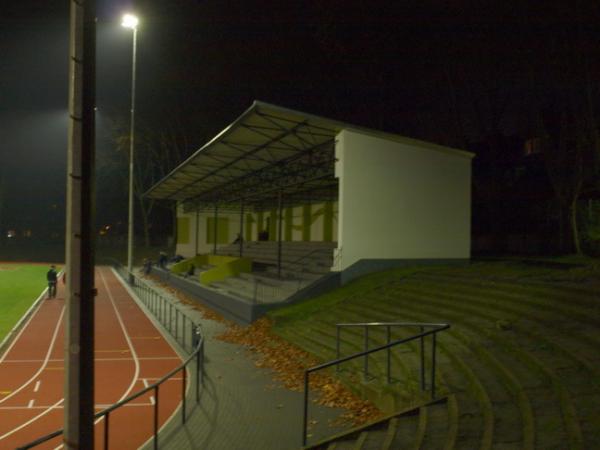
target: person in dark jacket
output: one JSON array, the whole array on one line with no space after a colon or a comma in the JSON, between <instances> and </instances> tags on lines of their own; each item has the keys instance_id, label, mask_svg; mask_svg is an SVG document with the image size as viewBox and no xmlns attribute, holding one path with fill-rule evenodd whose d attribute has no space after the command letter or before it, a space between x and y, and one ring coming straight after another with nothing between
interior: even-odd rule
<instances>
[{"instance_id":1,"label":"person in dark jacket","mask_svg":"<svg viewBox=\"0 0 600 450\"><path fill-rule=\"evenodd\" d=\"M50 269L47 273L48 291L48 298L55 298L56 296L57 273L54 265L51 265Z\"/></svg>"}]
</instances>

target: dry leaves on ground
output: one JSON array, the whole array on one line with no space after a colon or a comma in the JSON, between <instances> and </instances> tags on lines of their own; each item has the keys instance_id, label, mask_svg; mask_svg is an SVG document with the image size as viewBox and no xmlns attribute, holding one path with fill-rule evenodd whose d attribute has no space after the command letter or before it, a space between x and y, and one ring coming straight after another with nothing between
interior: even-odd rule
<instances>
[{"instance_id":1,"label":"dry leaves on ground","mask_svg":"<svg viewBox=\"0 0 600 450\"><path fill-rule=\"evenodd\" d=\"M304 370L320 363L314 356L276 335L271 331L272 323L266 318L262 318L246 327L242 327L224 318L215 311L200 304L156 278L152 277L153 281L158 284L181 302L191 306L202 313L204 318L222 323L226 326L226 330L216 337L222 341L241 345L248 349L255 357L255 366L273 370L275 380L279 381L287 388L294 391L302 391L304 387ZM334 377L324 372L318 372L311 375L310 380L310 386L311 392L317 392L316 403L329 407L347 410L342 415L342 419L354 425L360 425L378 419L382 414L371 402L361 399Z\"/></svg>"},{"instance_id":2,"label":"dry leaves on ground","mask_svg":"<svg viewBox=\"0 0 600 450\"><path fill-rule=\"evenodd\" d=\"M275 379L281 382L290 390L301 391L304 387L304 370L319 363L315 357L276 335L271 331L272 323L266 318L261 318L249 326L244 328L234 324L217 338L227 342L240 344L246 347L256 355L256 366L272 369L275 373ZM322 372L318 372L311 375L310 380L310 391L319 393L315 402L325 406L346 409L343 418L355 425L360 425L377 419L382 414L373 404L358 397L339 381L329 374Z\"/></svg>"}]
</instances>

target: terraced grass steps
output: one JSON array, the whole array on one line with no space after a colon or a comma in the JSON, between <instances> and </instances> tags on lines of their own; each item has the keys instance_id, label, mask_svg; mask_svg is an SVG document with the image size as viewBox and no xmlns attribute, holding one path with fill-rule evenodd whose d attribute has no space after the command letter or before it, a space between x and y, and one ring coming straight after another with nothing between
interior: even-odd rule
<instances>
[{"instance_id":1,"label":"terraced grass steps","mask_svg":"<svg viewBox=\"0 0 600 450\"><path fill-rule=\"evenodd\" d=\"M495 358L482 348L482 346L476 342L468 344L475 349L479 356L492 366L496 368L498 377L511 389L512 393L516 398L520 408L523 421L523 428L524 432L523 437L525 447L531 447L533 440L533 420L530 402L524 389L519 383L517 378L511 374L507 367L514 367L517 361L510 361L504 366ZM565 395L563 387L558 383L554 386L563 404L564 412L568 412L572 411L572 406L569 397ZM450 334L457 336L462 340L468 339L458 330L459 326L455 325L450 331ZM510 423L506 424L504 420L499 420L504 424L504 428L514 429L514 424ZM573 439L577 441L577 433L575 428L573 428ZM430 308L439 313L440 309L439 305ZM423 302L419 302L419 307L424 308ZM503 354L497 349L495 355ZM510 417L510 414L504 414L503 417ZM453 317L453 319L460 320L460 317ZM497 397L494 402L498 403L499 399ZM571 425L571 421L568 421L567 425ZM497 411L501 408L494 408ZM486 381L489 385L490 380ZM416 318L421 319L418 315ZM480 331L479 335L483 335Z\"/></svg>"},{"instance_id":2,"label":"terraced grass steps","mask_svg":"<svg viewBox=\"0 0 600 450\"><path fill-rule=\"evenodd\" d=\"M468 419L463 421L460 433L462 440L472 444L474 440L481 439L481 448L490 448L494 427L494 413L489 392L489 386L485 386L477 372L472 368L480 366L477 355L469 355L470 350L460 342L447 337L451 334L452 329L444 332L438 339L438 346L441 352L439 360L439 370L445 379L447 390L458 392L458 397L466 412ZM345 310L347 316L353 314L358 317L364 316L366 310L360 309L356 312L352 310L358 306L347 304ZM496 398L502 391L502 387L494 383ZM410 315L409 319L415 322L423 321L421 317ZM509 395L505 395L501 398L504 403L509 402ZM447 365L452 365L455 370L448 371L444 370ZM487 370L483 367L479 367L480 371ZM382 312L380 308L378 305L377 312ZM370 305L371 311L376 313ZM472 422L476 422L474 427Z\"/></svg>"},{"instance_id":3,"label":"terraced grass steps","mask_svg":"<svg viewBox=\"0 0 600 450\"><path fill-rule=\"evenodd\" d=\"M329 349L322 355L335 354L335 323L381 321L448 322L452 327L438 336L438 383L448 397L446 407L441 410L428 409L411 421L390 420L381 444L392 448L461 450L480 449L535 449L544 450L600 448L600 270L588 269L575 271L493 262L461 267L422 267L396 270L367 277L339 290L339 296L328 296L320 308L317 299L295 307L298 315L294 316L294 308L273 314L276 332L295 329L292 339L297 343L308 342L307 333L313 337L312 345ZM409 345L402 352L392 351L393 366L398 379L406 378L418 383L419 345ZM341 334L343 354L363 349L364 343L361 329ZM390 439L390 430L409 428L414 439L395 448ZM385 369L385 358L375 357L369 360L369 373L379 379ZM368 346L380 345L386 341L385 335L372 333ZM396 387L405 388L410 395L411 384L397 383Z\"/></svg>"},{"instance_id":4,"label":"terraced grass steps","mask_svg":"<svg viewBox=\"0 0 600 450\"><path fill-rule=\"evenodd\" d=\"M363 363L363 358L357 358L341 365L338 375L346 380L352 390L375 403L383 412L394 412L400 407L421 403L429 398L426 393L419 392L417 380L410 383L404 379L388 385L387 381L385 363L382 359L376 359L370 358L368 377L364 378ZM329 338L330 345L321 345L325 340L311 329L299 329L290 328L281 336L290 339L295 339L303 349L314 354L324 361L335 359L335 336ZM350 351L345 354L358 353L364 350L362 346L351 341L346 341L343 347Z\"/></svg>"},{"instance_id":5,"label":"terraced grass steps","mask_svg":"<svg viewBox=\"0 0 600 450\"><path fill-rule=\"evenodd\" d=\"M451 372L449 381L456 389L459 385L462 391L458 395L460 402L466 411L479 411L479 416L474 414L468 419L462 421L463 427L461 427L461 441L467 445L463 448L468 448L475 442L482 442L482 448L490 448L491 438L493 427L493 414L490 400L484 388L469 365L465 364L460 358L456 358L455 355L459 350L446 351L444 343L441 340L439 345L443 356L444 354L453 360L455 365L458 365L464 376L464 378L458 376L457 372ZM344 313L344 318L350 321L359 321L364 316L365 311L354 312L352 308L353 305L347 304ZM466 391L467 386L479 395L477 399L473 399ZM375 319L381 318L374 309L371 312ZM334 337L332 334L330 342L334 342ZM483 423L480 421L480 414L483 418ZM362 336L357 340L362 343ZM326 314L323 320L327 320ZM321 342L327 342L324 338ZM377 345L384 342L376 342ZM474 403L479 404L474 407ZM395 352L391 353L394 357ZM413 320L417 322L420 320ZM464 414L471 414L467 412Z\"/></svg>"},{"instance_id":6,"label":"terraced grass steps","mask_svg":"<svg viewBox=\"0 0 600 450\"><path fill-rule=\"evenodd\" d=\"M443 398L432 402L426 403L419 407L397 412L373 423L358 427L306 447L304 449L319 450L390 450L407 449L416 450L421 449L428 429L441 424L432 423L432 419L438 422L440 417L445 417L447 399ZM442 449L447 438L445 433L440 433L434 445L438 448Z\"/></svg>"},{"instance_id":7,"label":"terraced grass steps","mask_svg":"<svg viewBox=\"0 0 600 450\"><path fill-rule=\"evenodd\" d=\"M553 358L548 358L544 361L536 356L534 352L524 353L517 346L509 350L519 354L522 361L533 365L541 372L542 376L546 377L546 382L551 385L561 405L561 409L570 444L575 448L582 446L582 437L577 418L576 408L569 392L569 378L560 379L557 375L556 368L569 367L568 355L564 354L558 354ZM580 370L583 368L579 365L575 367ZM548 363L553 362L555 367ZM439 304L435 308L440 309Z\"/></svg>"}]
</instances>

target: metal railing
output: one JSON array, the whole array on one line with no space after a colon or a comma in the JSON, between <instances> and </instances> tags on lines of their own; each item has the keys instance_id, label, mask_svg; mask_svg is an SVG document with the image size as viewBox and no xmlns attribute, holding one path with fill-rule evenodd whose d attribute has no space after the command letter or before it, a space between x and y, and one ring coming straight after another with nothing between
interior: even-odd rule
<instances>
[{"instance_id":1,"label":"metal railing","mask_svg":"<svg viewBox=\"0 0 600 450\"><path fill-rule=\"evenodd\" d=\"M181 400L181 414L182 424L186 424L187 416L187 405L186 392L188 384L188 365L195 363L195 403L199 405L201 390L203 385L204 361L204 338L202 334L200 325L194 323L186 316L190 324L188 330L191 353L180 366L172 370L154 383L99 412L94 415L95 424L104 419L103 442L103 450L109 450L110 424L110 414L119 408L152 391L154 397L152 421L153 429L153 448L157 450L159 441L159 400L160 386L180 372L182 377ZM157 292L152 289L145 283L119 265L115 267L126 282L129 276L133 276L134 281L132 288L136 291L141 288L146 298L140 298L166 329L165 323L170 324L173 320L165 320L168 316L163 303L170 303ZM31 449L63 434L64 429L59 429L17 448L17 450L24 450ZM187 350L185 345L188 339L178 333L171 333L182 347ZM182 322L184 331L186 322ZM163 319L162 321L157 314L157 311Z\"/></svg>"},{"instance_id":2,"label":"metal railing","mask_svg":"<svg viewBox=\"0 0 600 450\"><path fill-rule=\"evenodd\" d=\"M363 374L366 379L369 374L369 355L383 350L387 351L386 374L386 381L391 384L391 349L396 346L420 339L420 366L421 390L426 391L425 362L425 337L432 336L430 375L431 381L431 398L435 399L436 353L436 341L437 333L450 328L450 324L422 323L385 322L374 322L372 323L344 323L336 324L336 359L307 369L304 373L304 392L303 415L302 445L306 446L307 437L309 382L310 374L336 365L336 373L340 368L340 364L362 357L364 358L363 365ZM364 329L364 350L344 357L340 357L340 337L342 328L356 328L356 327ZM369 328L386 328L386 343L369 349ZM391 339L391 327L418 327L420 332L411 336L395 340Z\"/></svg>"},{"instance_id":3,"label":"metal railing","mask_svg":"<svg viewBox=\"0 0 600 450\"><path fill-rule=\"evenodd\" d=\"M284 300L291 295L299 291L304 287L303 280L291 280L287 282L287 286L273 284L269 284L254 278L253 291L253 295L252 300L254 304L261 303L270 303L279 302ZM293 283L292 290L289 286Z\"/></svg>"},{"instance_id":4,"label":"metal railing","mask_svg":"<svg viewBox=\"0 0 600 450\"><path fill-rule=\"evenodd\" d=\"M178 343L186 352L192 352L194 348L191 331L195 325L192 319L186 315L184 311L160 294L145 281L129 271L119 263L112 264L123 280L125 280L141 301L163 327Z\"/></svg>"}]
</instances>

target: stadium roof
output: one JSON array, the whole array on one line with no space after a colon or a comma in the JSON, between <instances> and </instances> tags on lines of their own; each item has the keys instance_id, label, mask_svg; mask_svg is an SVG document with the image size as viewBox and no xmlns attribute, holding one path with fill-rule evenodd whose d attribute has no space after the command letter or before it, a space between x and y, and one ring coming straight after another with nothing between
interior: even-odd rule
<instances>
[{"instance_id":1,"label":"stadium roof","mask_svg":"<svg viewBox=\"0 0 600 450\"><path fill-rule=\"evenodd\" d=\"M387 138L460 154L470 157L469 153L384 133L357 127L341 122L261 102L256 101L241 116L150 189L144 195L149 198L182 201L186 210L211 207L216 204L237 209L242 201L256 209L268 209L276 206L281 192L283 204L294 205L337 199L338 191L334 170L335 162L335 136L344 129L352 129Z\"/></svg>"}]
</instances>

